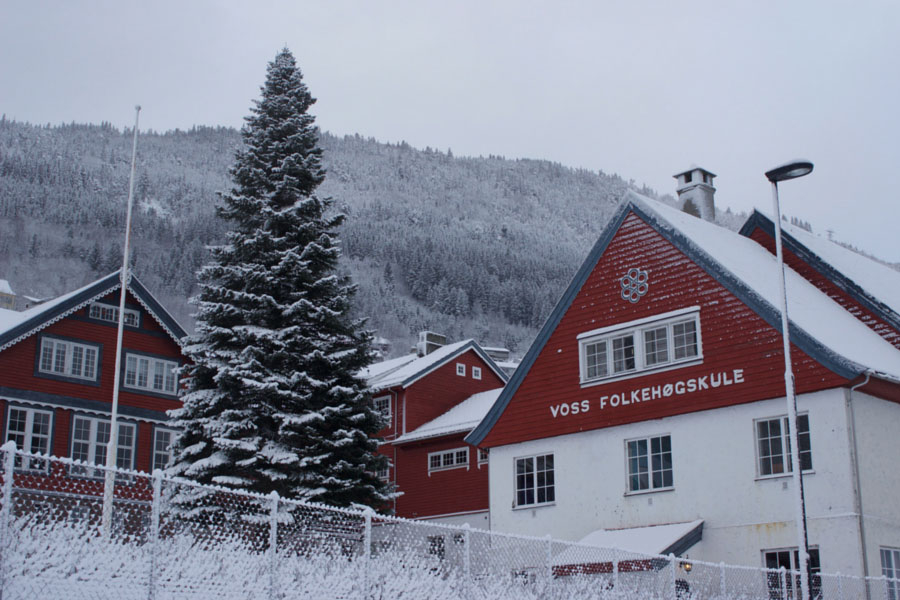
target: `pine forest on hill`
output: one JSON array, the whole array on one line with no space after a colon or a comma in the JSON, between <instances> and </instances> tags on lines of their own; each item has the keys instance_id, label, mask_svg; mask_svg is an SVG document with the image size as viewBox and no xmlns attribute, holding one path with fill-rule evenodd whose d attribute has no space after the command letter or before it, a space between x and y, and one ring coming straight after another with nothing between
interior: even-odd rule
<instances>
[{"instance_id":1,"label":"pine forest on hill","mask_svg":"<svg viewBox=\"0 0 900 600\"><path fill-rule=\"evenodd\" d=\"M334 198L336 208L348 215L339 233L344 252L341 266L359 286L356 313L369 318L368 327L394 344L393 354L405 353L419 330L428 329L446 334L451 341L472 337L485 345L503 345L522 355L627 189L635 185L615 175L573 169L543 160L454 157L450 151L416 150L404 142L394 145L356 136L337 137L323 132L320 139L327 176L318 193ZM70 291L120 267L132 136L107 124L36 126L12 121L0 117L0 279L8 279L16 293L46 298ZM184 326L193 328L189 298L197 292L195 272L207 259L206 246L223 240L225 227L215 214L217 192L229 189L228 171L240 141L239 131L228 128L197 127L189 131L143 132L139 135L133 230L134 272ZM742 221L728 212L729 226L736 228Z\"/></svg>"}]
</instances>

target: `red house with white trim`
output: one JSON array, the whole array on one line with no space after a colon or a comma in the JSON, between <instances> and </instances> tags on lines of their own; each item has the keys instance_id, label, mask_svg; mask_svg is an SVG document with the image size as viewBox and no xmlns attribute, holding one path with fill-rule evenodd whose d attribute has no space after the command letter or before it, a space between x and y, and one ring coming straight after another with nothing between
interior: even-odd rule
<instances>
[{"instance_id":1,"label":"red house with white trim","mask_svg":"<svg viewBox=\"0 0 900 600\"><path fill-rule=\"evenodd\" d=\"M771 222L757 212L739 234L632 193L603 232L496 403L465 441L490 450L491 528L501 531L569 539L631 539L628 550L658 553L662 547L676 555L734 564L795 567L797 540L787 427L777 262L771 251ZM798 396L800 444L812 565L826 572L878 576L900 563L900 469L900 437L896 433L900 417L900 273L835 247L817 251L819 243L789 229L787 278L793 368ZM712 173L697 169L689 175L711 187ZM648 527L679 534L671 539L647 535ZM654 538L654 547L640 548L640 539Z\"/></svg>"},{"instance_id":2,"label":"red house with white trim","mask_svg":"<svg viewBox=\"0 0 900 600\"><path fill-rule=\"evenodd\" d=\"M488 479L486 458L462 440L470 432L486 413L499 391L506 381L506 375L473 339L456 343L432 348L424 355L413 354L372 365L361 374L369 382L375 405L387 418L389 423L378 435L385 440L378 450L390 459L390 468L382 475L391 482L400 494L394 501L393 510L398 516L420 519L434 519L450 523L464 523L483 528L488 527Z\"/></svg>"},{"instance_id":3,"label":"red house with white trim","mask_svg":"<svg viewBox=\"0 0 900 600\"><path fill-rule=\"evenodd\" d=\"M121 373L114 373L121 278L118 271L77 290L23 312L0 310L0 403L3 440L13 440L19 449L80 460L92 464L105 464L106 444L109 440L114 377L121 379L118 413L119 432L117 464L123 468L148 472L166 465L171 457L169 449L174 431L168 427L166 411L180 407L177 368L185 362L180 343L186 332L134 275L127 288ZM77 467L68 474L102 486L102 474L87 467ZM21 471L33 473L35 486L47 474L44 461L20 465Z\"/></svg>"}]
</instances>

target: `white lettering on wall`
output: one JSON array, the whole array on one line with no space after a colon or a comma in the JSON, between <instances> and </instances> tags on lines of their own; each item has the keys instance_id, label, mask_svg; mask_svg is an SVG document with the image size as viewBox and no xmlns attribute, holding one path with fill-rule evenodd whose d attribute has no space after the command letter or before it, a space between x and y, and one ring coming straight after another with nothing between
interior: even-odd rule
<instances>
[{"instance_id":1,"label":"white lettering on wall","mask_svg":"<svg viewBox=\"0 0 900 600\"><path fill-rule=\"evenodd\" d=\"M599 406L601 410L645 402L662 398L676 397L704 390L741 384L745 382L743 369L735 369L729 372L725 371L711 373L700 377L687 379L661 385L651 386L613 393L609 395L604 395L599 398ZM590 406L590 400L584 400L568 403L551 405L550 409L552 417L575 415L589 412Z\"/></svg>"}]
</instances>

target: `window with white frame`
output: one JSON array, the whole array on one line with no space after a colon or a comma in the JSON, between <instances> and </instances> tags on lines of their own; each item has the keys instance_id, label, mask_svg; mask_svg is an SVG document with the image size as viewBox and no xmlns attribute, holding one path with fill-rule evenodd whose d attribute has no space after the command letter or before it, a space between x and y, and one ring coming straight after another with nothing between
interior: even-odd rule
<instances>
[{"instance_id":1,"label":"window with white frame","mask_svg":"<svg viewBox=\"0 0 900 600\"><path fill-rule=\"evenodd\" d=\"M553 503L555 499L554 454L541 455L517 458L515 461L516 465L516 507Z\"/></svg>"},{"instance_id":2,"label":"window with white frame","mask_svg":"<svg viewBox=\"0 0 900 600\"><path fill-rule=\"evenodd\" d=\"M89 309L89 317L100 320L118 324L119 312L119 307L103 303L96 302L92 304ZM132 309L126 308L124 316L124 324L130 326L135 327L139 327L139 311Z\"/></svg>"},{"instance_id":3,"label":"window with white frame","mask_svg":"<svg viewBox=\"0 0 900 600\"><path fill-rule=\"evenodd\" d=\"M376 476L383 480L388 481L390 473L390 465L389 461L385 460L383 466L379 467L376 471Z\"/></svg>"},{"instance_id":4,"label":"window with white frame","mask_svg":"<svg viewBox=\"0 0 900 600\"><path fill-rule=\"evenodd\" d=\"M480 367L477 367L473 366L472 369L472 378L477 380L481 380L482 378L482 371Z\"/></svg>"},{"instance_id":5,"label":"window with white frame","mask_svg":"<svg viewBox=\"0 0 900 600\"><path fill-rule=\"evenodd\" d=\"M41 352L38 370L43 373L92 381L96 382L99 350L99 346L81 343L44 336L41 340Z\"/></svg>"},{"instance_id":6,"label":"window with white frame","mask_svg":"<svg viewBox=\"0 0 900 600\"><path fill-rule=\"evenodd\" d=\"M788 418L786 416L755 421L757 445L758 469L758 476L762 477L786 474L792 472L790 439ZM808 414L797 415L800 466L802 471L812 470L811 445Z\"/></svg>"},{"instance_id":7,"label":"window with white frame","mask_svg":"<svg viewBox=\"0 0 900 600\"><path fill-rule=\"evenodd\" d=\"M178 362L129 353L126 356L124 385L129 388L171 395L177 395L177 378L176 371L179 367Z\"/></svg>"},{"instance_id":8,"label":"window with white frame","mask_svg":"<svg viewBox=\"0 0 900 600\"><path fill-rule=\"evenodd\" d=\"M786 549L763 550L763 559L766 568L772 570L767 573L767 585L770 597L797 600L801 600L801 590L799 568L799 551L795 548L784 548ZM820 598L821 590L820 563L819 552L817 548L809 548L809 565L812 576L809 583L812 598ZM783 569L794 572L793 577L789 574L782 580L781 574L773 570ZM786 593L782 586L786 585Z\"/></svg>"},{"instance_id":9,"label":"window with white frame","mask_svg":"<svg viewBox=\"0 0 900 600\"><path fill-rule=\"evenodd\" d=\"M17 449L36 454L50 454L52 411L26 407L10 406L8 411L7 430L7 441L14 441ZM14 468L35 471L47 471L47 462L41 459L16 456Z\"/></svg>"},{"instance_id":10,"label":"window with white frame","mask_svg":"<svg viewBox=\"0 0 900 600\"><path fill-rule=\"evenodd\" d=\"M673 472L671 442L671 436L667 435L644 438L626 441L627 475L627 488L629 492L636 492L669 489L673 487Z\"/></svg>"},{"instance_id":11,"label":"window with white frame","mask_svg":"<svg viewBox=\"0 0 900 600\"><path fill-rule=\"evenodd\" d=\"M105 465L107 445L110 438L110 420L100 418L76 415L73 420L72 447L71 458L85 463L97 465ZM117 458L116 467L127 469L133 469L135 452L136 428L133 423L124 423L120 421L118 425ZM71 468L72 474L93 477L103 477L103 469L92 469L84 466L76 465Z\"/></svg>"},{"instance_id":12,"label":"window with white frame","mask_svg":"<svg viewBox=\"0 0 900 600\"><path fill-rule=\"evenodd\" d=\"M174 456L174 449L173 444L178 431L161 427L155 427L154 432L152 466L151 470L161 469L165 469L173 464Z\"/></svg>"},{"instance_id":13,"label":"window with white frame","mask_svg":"<svg viewBox=\"0 0 900 600\"><path fill-rule=\"evenodd\" d=\"M578 336L581 374L581 382L585 384L647 371L662 369L684 363L691 363L702 359L700 336L699 307L692 307L649 318L587 332Z\"/></svg>"},{"instance_id":14,"label":"window with white frame","mask_svg":"<svg viewBox=\"0 0 900 600\"><path fill-rule=\"evenodd\" d=\"M886 581L886 590L888 600L900 600L900 549L892 548L881 548L880 552L882 567L882 575L889 581Z\"/></svg>"},{"instance_id":15,"label":"window with white frame","mask_svg":"<svg viewBox=\"0 0 900 600\"><path fill-rule=\"evenodd\" d=\"M468 467L468 447L464 448L459 448L431 453L428 454L428 467L429 473L435 471L464 467Z\"/></svg>"},{"instance_id":16,"label":"window with white frame","mask_svg":"<svg viewBox=\"0 0 900 600\"><path fill-rule=\"evenodd\" d=\"M489 457L489 449L484 449L478 448L478 463L479 465L488 463Z\"/></svg>"},{"instance_id":17,"label":"window with white frame","mask_svg":"<svg viewBox=\"0 0 900 600\"><path fill-rule=\"evenodd\" d=\"M382 415L384 419L389 421L391 417L391 396L381 396L373 399L373 403L374 409Z\"/></svg>"},{"instance_id":18,"label":"window with white frame","mask_svg":"<svg viewBox=\"0 0 900 600\"><path fill-rule=\"evenodd\" d=\"M465 376L466 372L466 365L462 363L456 363L456 374L459 376Z\"/></svg>"}]
</instances>

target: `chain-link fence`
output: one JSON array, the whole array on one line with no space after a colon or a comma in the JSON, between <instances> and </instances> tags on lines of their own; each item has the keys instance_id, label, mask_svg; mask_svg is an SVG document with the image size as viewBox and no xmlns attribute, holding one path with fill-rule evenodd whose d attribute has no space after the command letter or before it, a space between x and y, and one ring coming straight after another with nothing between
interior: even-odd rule
<instances>
[{"instance_id":1,"label":"chain-link fence","mask_svg":"<svg viewBox=\"0 0 900 600\"><path fill-rule=\"evenodd\" d=\"M113 476L114 492L104 511L104 468L70 460L17 452L11 442L0 449L2 492L0 511L0 600L76 599L318 599L456 599L539 600L594 598L616 600L646 599L789 600L799 596L798 573L691 561L671 556L651 556L542 538L517 536L336 508L200 485L155 474L116 470ZM817 574L811 580L812 593L821 598L881 600L900 600L900 580Z\"/></svg>"}]
</instances>

